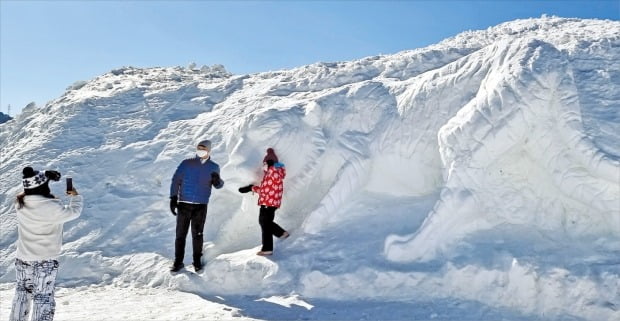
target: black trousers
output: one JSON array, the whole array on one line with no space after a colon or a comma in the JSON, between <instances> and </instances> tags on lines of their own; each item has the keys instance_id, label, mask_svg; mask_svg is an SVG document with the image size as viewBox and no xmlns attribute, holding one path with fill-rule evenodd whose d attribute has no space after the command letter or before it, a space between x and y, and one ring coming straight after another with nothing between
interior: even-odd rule
<instances>
[{"instance_id":1,"label":"black trousers","mask_svg":"<svg viewBox=\"0 0 620 321\"><path fill-rule=\"evenodd\" d=\"M179 265L183 263L185 251L186 240L188 231L191 224L193 253L193 263L196 264L201 262L203 243L203 233L207 210L207 204L191 204L180 202L179 201L177 209L176 235L175 244L175 265Z\"/></svg>"},{"instance_id":2,"label":"black trousers","mask_svg":"<svg viewBox=\"0 0 620 321\"><path fill-rule=\"evenodd\" d=\"M285 231L279 225L274 222L276 207L270 207L262 205L259 212L259 223L261 227L262 233L262 247L261 251L273 251L273 236L280 237L284 234Z\"/></svg>"}]
</instances>

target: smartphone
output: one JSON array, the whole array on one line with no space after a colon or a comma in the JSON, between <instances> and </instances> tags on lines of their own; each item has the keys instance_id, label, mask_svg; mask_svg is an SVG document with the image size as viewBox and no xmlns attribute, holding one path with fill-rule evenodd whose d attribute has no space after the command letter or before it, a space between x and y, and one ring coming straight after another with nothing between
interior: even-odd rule
<instances>
[{"instance_id":1,"label":"smartphone","mask_svg":"<svg viewBox=\"0 0 620 321\"><path fill-rule=\"evenodd\" d=\"M66 191L68 192L73 190L72 177L66 177Z\"/></svg>"}]
</instances>

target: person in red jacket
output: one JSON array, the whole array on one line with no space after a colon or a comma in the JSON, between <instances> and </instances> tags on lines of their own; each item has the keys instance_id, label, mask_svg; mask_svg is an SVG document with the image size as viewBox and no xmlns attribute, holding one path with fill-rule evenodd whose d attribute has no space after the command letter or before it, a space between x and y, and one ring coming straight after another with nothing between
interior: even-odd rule
<instances>
[{"instance_id":1,"label":"person in red jacket","mask_svg":"<svg viewBox=\"0 0 620 321\"><path fill-rule=\"evenodd\" d=\"M252 191L259 194L258 205L260 206L259 217L259 222L262 232L262 249L256 255L268 256L273 254L273 236L283 239L287 238L290 234L274 222L275 215L275 211L280 207L283 193L283 180L286 174L284 164L280 163L272 148L268 148L267 153L263 160L263 166L264 176L259 186L250 185L239 189L241 193Z\"/></svg>"}]
</instances>

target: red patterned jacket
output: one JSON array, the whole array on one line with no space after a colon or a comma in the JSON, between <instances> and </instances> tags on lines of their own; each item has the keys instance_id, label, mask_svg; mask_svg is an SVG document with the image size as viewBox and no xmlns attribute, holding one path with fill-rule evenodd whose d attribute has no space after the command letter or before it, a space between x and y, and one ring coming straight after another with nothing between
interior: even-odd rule
<instances>
[{"instance_id":1,"label":"red patterned jacket","mask_svg":"<svg viewBox=\"0 0 620 321\"><path fill-rule=\"evenodd\" d=\"M280 208L283 192L283 180L286 174L284 164L280 163L277 163L269 167L265 173L260 186L253 186L252 191L259 194L258 205L262 205Z\"/></svg>"}]
</instances>

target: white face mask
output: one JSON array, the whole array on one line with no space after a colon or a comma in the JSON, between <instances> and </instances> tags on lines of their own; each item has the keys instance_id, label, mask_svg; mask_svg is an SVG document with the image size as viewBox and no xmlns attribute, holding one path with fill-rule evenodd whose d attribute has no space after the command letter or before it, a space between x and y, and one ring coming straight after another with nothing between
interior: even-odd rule
<instances>
[{"instance_id":1,"label":"white face mask","mask_svg":"<svg viewBox=\"0 0 620 321\"><path fill-rule=\"evenodd\" d=\"M202 158L206 158L209 154L209 152L205 150L197 150L196 154L197 154L198 157Z\"/></svg>"}]
</instances>

